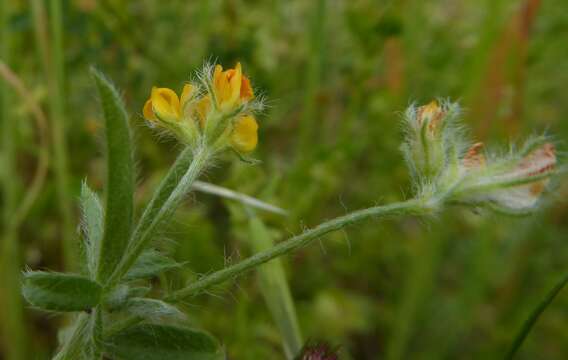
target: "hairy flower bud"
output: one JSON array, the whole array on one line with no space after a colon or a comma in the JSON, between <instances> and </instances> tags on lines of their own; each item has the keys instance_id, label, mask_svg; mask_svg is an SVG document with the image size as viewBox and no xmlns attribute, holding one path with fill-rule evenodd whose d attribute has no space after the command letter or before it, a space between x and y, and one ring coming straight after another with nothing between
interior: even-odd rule
<instances>
[{"instance_id":1,"label":"hairy flower bud","mask_svg":"<svg viewBox=\"0 0 568 360\"><path fill-rule=\"evenodd\" d=\"M463 179L456 192L456 199L470 203L488 206L501 211L511 213L523 213L534 209L550 178L554 171L556 164L556 158L554 146L550 143L544 143L531 149L523 156L514 156L503 158L497 158L490 162L487 162L484 155L480 153L481 142L472 146L462 159L462 167Z\"/></svg>"},{"instance_id":2,"label":"hairy flower bud","mask_svg":"<svg viewBox=\"0 0 568 360\"><path fill-rule=\"evenodd\" d=\"M451 137L447 134L453 130L452 126L447 126L449 121L457 110L457 105L446 103L439 104L437 101L433 101L428 104L417 108L412 106L407 110L405 118L407 127L406 132L406 140L402 148L408 162L411 166L412 173L415 178L434 179L442 173L449 160L448 160L451 144L447 140Z\"/></svg>"}]
</instances>

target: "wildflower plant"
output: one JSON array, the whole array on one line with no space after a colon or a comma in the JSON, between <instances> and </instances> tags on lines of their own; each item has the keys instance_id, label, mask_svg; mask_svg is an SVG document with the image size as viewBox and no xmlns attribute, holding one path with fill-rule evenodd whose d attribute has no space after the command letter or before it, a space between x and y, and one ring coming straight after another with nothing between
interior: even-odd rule
<instances>
[{"instance_id":1,"label":"wildflower plant","mask_svg":"<svg viewBox=\"0 0 568 360\"><path fill-rule=\"evenodd\" d=\"M249 80L239 64L225 71L221 66L206 66L194 82L186 84L179 95L171 89L154 87L143 109L143 116L152 127L173 135L185 146L155 192L139 219L135 222L133 205L134 179L132 143L127 114L117 92L101 73L93 69L93 76L104 112L107 162L106 192L104 203L84 182L80 199L82 214L81 272L76 274L26 270L23 282L23 295L32 306L45 311L75 314L72 325L62 333L60 350L54 359L222 359L226 357L220 342L204 331L188 326L184 312L176 306L214 286L305 246L326 234L366 219L390 216L427 216L435 214L452 205L489 209L511 214L525 214L537 209L539 199L556 169L556 157L553 145L544 136L532 138L518 149L512 148L504 155L485 152L482 144L469 142L459 121L460 111L458 105L450 102L433 102L422 107L410 106L404 117L406 134L402 149L414 181L414 197L401 202L362 209L328 221L275 245L264 240L266 231L259 220L251 221L251 233L255 238L257 252L249 258L204 276L179 289L167 292L152 288L149 279L184 266L154 248L154 242L182 200L190 191L200 175L219 153L230 149L241 156L254 150L258 141L258 125L253 114L263 105L255 97ZM303 353L296 319L279 319L298 334L283 337L287 358L336 358L335 354L318 349ZM284 311L271 307L280 316L295 316L287 300L282 302ZM264 274L280 273L275 267ZM275 297L265 296L268 302Z\"/></svg>"}]
</instances>

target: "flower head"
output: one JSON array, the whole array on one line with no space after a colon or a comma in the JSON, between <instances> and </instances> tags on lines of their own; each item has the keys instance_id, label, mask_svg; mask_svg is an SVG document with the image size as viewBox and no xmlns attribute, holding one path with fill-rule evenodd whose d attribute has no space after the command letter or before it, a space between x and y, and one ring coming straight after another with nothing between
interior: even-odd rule
<instances>
[{"instance_id":1,"label":"flower head","mask_svg":"<svg viewBox=\"0 0 568 360\"><path fill-rule=\"evenodd\" d=\"M440 104L434 101L426 105L418 107L411 106L406 112L406 136L402 148L415 181L417 191L426 198L431 198L437 203L442 200L452 203L486 207L502 212L514 214L526 213L536 209L538 201L555 170L556 158L554 146L544 136L532 138L519 150L512 149L507 155L493 154L486 152L483 143L479 142L469 145L461 126L457 122L457 116L460 112L458 105L447 102Z\"/></svg>"},{"instance_id":2,"label":"flower head","mask_svg":"<svg viewBox=\"0 0 568 360\"><path fill-rule=\"evenodd\" d=\"M255 149L258 141L258 124L251 112L258 108L255 103L248 105L254 101L254 95L248 78L242 74L242 67L238 62L235 68L223 71L221 65L216 65L213 71L206 69L199 78L207 91L203 93L195 89L200 86L189 84L185 85L179 97L174 91L168 88L152 88L151 95L144 105L143 114L148 121L172 132L182 141L192 146L199 146L204 145L212 147L213 151L220 151L227 148L232 148L240 154L248 153Z\"/></svg>"}]
</instances>

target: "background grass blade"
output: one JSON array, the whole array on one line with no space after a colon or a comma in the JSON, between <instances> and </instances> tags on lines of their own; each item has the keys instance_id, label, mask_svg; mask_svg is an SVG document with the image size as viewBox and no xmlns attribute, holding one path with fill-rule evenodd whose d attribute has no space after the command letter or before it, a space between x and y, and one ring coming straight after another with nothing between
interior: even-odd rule
<instances>
[{"instance_id":1,"label":"background grass blade","mask_svg":"<svg viewBox=\"0 0 568 360\"><path fill-rule=\"evenodd\" d=\"M103 239L99 256L98 279L103 281L110 275L121 258L128 243L132 231L134 178L131 137L127 114L121 99L116 90L102 74L93 68L92 73L98 90L105 118L105 126L107 161L106 204L105 215L105 226Z\"/></svg>"},{"instance_id":2,"label":"background grass blade","mask_svg":"<svg viewBox=\"0 0 568 360\"><path fill-rule=\"evenodd\" d=\"M0 283L0 336L5 350L6 360L26 360L27 338L20 289L20 240L18 234L18 228L15 223L14 214L18 205L17 194L17 185L18 177L16 169L17 160L16 155L16 129L17 120L13 104L13 93L5 81L0 81L0 129L1 173L2 231L0 241L1 246L0 259L0 271L3 279ZM9 22L14 10L11 0L0 0L0 58L9 66L15 59L12 52L16 49L15 39L10 37Z\"/></svg>"},{"instance_id":3,"label":"background grass blade","mask_svg":"<svg viewBox=\"0 0 568 360\"><path fill-rule=\"evenodd\" d=\"M73 268L76 251L74 243L74 233L70 189L68 155L66 133L67 124L65 106L66 95L64 89L65 74L64 69L64 55L63 40L64 32L62 0L50 0L51 59L49 63L49 70L47 74L49 93L49 106L51 121L53 152L53 162L59 209L61 214L62 228L61 232L62 236L63 259L67 268Z\"/></svg>"},{"instance_id":4,"label":"background grass blade","mask_svg":"<svg viewBox=\"0 0 568 360\"><path fill-rule=\"evenodd\" d=\"M293 299L288 284L281 259L275 259L258 268L257 270L262 294L274 320L280 331L282 336L283 346L288 359L293 359L301 350L303 343ZM254 253L264 251L274 246L274 243L267 228L263 222L250 209L249 228L251 245Z\"/></svg>"},{"instance_id":5,"label":"background grass blade","mask_svg":"<svg viewBox=\"0 0 568 360\"><path fill-rule=\"evenodd\" d=\"M541 302L537 305L523 324L520 330L516 336L505 358L508 360L513 359L537 321L542 314L568 282L568 275L566 275L553 287Z\"/></svg>"}]
</instances>

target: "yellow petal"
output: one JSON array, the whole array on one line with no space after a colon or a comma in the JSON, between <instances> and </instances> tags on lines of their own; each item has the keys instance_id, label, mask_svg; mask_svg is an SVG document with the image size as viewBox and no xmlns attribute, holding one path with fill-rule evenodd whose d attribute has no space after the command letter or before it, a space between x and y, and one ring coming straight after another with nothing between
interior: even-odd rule
<instances>
[{"instance_id":1,"label":"yellow petal","mask_svg":"<svg viewBox=\"0 0 568 360\"><path fill-rule=\"evenodd\" d=\"M152 90L151 101L152 99L152 106L155 114L160 118L167 121L171 121L179 119L180 111L180 104L179 99L176 93L172 90L168 88L155 88L155 86Z\"/></svg>"},{"instance_id":2,"label":"yellow petal","mask_svg":"<svg viewBox=\"0 0 568 360\"><path fill-rule=\"evenodd\" d=\"M251 86L250 81L245 75L242 75L242 79L240 91L240 97L242 101L248 101L253 99L254 95L253 90Z\"/></svg>"},{"instance_id":3,"label":"yellow petal","mask_svg":"<svg viewBox=\"0 0 568 360\"><path fill-rule=\"evenodd\" d=\"M202 98L197 102L196 109L200 123L201 127L204 128L207 115L210 109L211 104L211 100L209 96L207 95Z\"/></svg>"},{"instance_id":4,"label":"yellow petal","mask_svg":"<svg viewBox=\"0 0 568 360\"><path fill-rule=\"evenodd\" d=\"M187 102L192 98L194 89L192 85L190 84L185 84L182 91L180 101L180 107L182 112Z\"/></svg>"},{"instance_id":5,"label":"yellow petal","mask_svg":"<svg viewBox=\"0 0 568 360\"><path fill-rule=\"evenodd\" d=\"M151 99L148 99L145 103L143 109L143 115L145 119L155 121L156 119L156 117L153 111L152 107L152 103Z\"/></svg>"},{"instance_id":6,"label":"yellow petal","mask_svg":"<svg viewBox=\"0 0 568 360\"><path fill-rule=\"evenodd\" d=\"M231 135L231 144L235 150L242 153L246 153L254 150L257 144L258 140L258 125L256 121L253 117L249 115L245 115L238 119L234 126L233 131Z\"/></svg>"},{"instance_id":7,"label":"yellow petal","mask_svg":"<svg viewBox=\"0 0 568 360\"><path fill-rule=\"evenodd\" d=\"M242 71L241 64L237 62L235 69L228 70L227 73L228 86L229 88L228 106L232 106L236 104L240 98L242 78Z\"/></svg>"}]
</instances>

